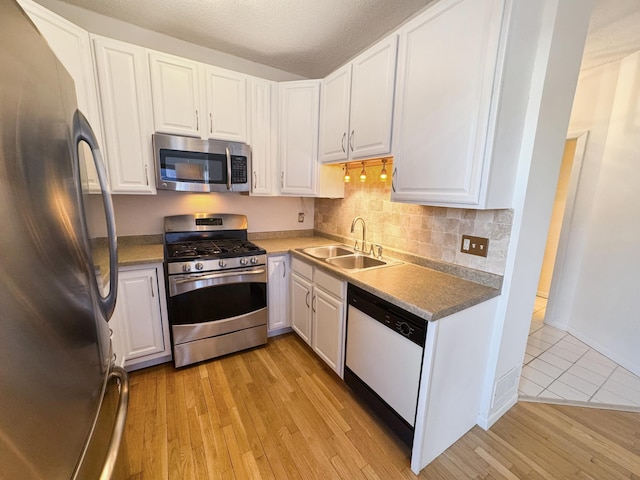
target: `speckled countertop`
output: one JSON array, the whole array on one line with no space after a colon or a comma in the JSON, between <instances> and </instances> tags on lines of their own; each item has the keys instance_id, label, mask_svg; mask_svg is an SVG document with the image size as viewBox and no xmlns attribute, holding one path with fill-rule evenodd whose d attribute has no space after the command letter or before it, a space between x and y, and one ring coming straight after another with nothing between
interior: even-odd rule
<instances>
[{"instance_id":1,"label":"speckled countertop","mask_svg":"<svg viewBox=\"0 0 640 480\"><path fill-rule=\"evenodd\" d=\"M501 293L498 289L470 281L453 275L410 263L350 273L330 265L322 260L316 259L301 252L303 248L341 243L321 236L294 236L280 238L252 239L252 241L266 250L268 255L284 254L291 252L292 256L299 258L388 301L429 321L434 321L495 297ZM163 248L162 243L132 244L123 241L119 246L119 266L127 266L163 262Z\"/></svg>"},{"instance_id":2,"label":"speckled countertop","mask_svg":"<svg viewBox=\"0 0 640 480\"><path fill-rule=\"evenodd\" d=\"M329 272L347 281L429 321L434 321L495 297L501 293L498 289L486 286L445 273L409 263L351 273L332 266L322 260L311 257L299 251L308 247L341 243L321 236L253 240L257 244L266 249L269 255L290 253L294 256Z\"/></svg>"},{"instance_id":3,"label":"speckled countertop","mask_svg":"<svg viewBox=\"0 0 640 480\"><path fill-rule=\"evenodd\" d=\"M164 259L163 244L127 245L127 244L118 246L118 262L119 266L126 266L155 263L162 263Z\"/></svg>"}]
</instances>

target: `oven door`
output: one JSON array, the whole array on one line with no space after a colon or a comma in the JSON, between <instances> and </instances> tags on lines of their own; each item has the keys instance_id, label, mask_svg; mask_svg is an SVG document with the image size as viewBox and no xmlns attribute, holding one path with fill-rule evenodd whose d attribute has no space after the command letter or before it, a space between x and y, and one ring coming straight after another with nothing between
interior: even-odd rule
<instances>
[{"instance_id":1,"label":"oven door","mask_svg":"<svg viewBox=\"0 0 640 480\"><path fill-rule=\"evenodd\" d=\"M267 275L265 266L256 267L231 271L169 276L169 316L172 327L174 345L242 330L266 324L267 314Z\"/></svg>"}]
</instances>

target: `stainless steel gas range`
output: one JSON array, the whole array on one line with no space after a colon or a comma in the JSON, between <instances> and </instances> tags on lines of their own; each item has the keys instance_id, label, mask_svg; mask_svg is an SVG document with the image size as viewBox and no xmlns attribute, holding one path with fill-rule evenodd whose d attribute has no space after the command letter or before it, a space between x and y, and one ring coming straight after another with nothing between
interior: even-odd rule
<instances>
[{"instance_id":1,"label":"stainless steel gas range","mask_svg":"<svg viewBox=\"0 0 640 480\"><path fill-rule=\"evenodd\" d=\"M174 366L180 367L263 344L267 342L267 286L266 251L247 240L247 220L244 215L226 214L194 214L165 217L164 252L168 298L169 320L171 326Z\"/></svg>"}]
</instances>

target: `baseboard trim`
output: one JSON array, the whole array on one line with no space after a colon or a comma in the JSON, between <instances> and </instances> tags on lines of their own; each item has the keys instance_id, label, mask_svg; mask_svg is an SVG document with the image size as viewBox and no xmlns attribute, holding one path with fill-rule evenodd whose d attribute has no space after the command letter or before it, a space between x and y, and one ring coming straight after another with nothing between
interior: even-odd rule
<instances>
[{"instance_id":1,"label":"baseboard trim","mask_svg":"<svg viewBox=\"0 0 640 480\"><path fill-rule=\"evenodd\" d=\"M478 415L477 420L477 425L486 430L487 430L501 417L512 407L518 402L518 396L517 390L511 398L507 401L498 409L490 413L488 417Z\"/></svg>"}]
</instances>

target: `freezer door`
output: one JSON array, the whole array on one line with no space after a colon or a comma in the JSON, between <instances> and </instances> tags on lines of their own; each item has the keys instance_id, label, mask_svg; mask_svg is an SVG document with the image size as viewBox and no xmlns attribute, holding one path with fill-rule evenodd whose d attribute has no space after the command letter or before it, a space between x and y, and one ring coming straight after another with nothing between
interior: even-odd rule
<instances>
[{"instance_id":1,"label":"freezer door","mask_svg":"<svg viewBox=\"0 0 640 480\"><path fill-rule=\"evenodd\" d=\"M95 287L93 264L83 209L78 157L73 124L76 108L73 82L31 22L13 0L0 0L0 168L0 228L0 477L12 479L68 479L74 477L94 428L109 374L108 309L101 308L102 300Z\"/></svg>"}]
</instances>

